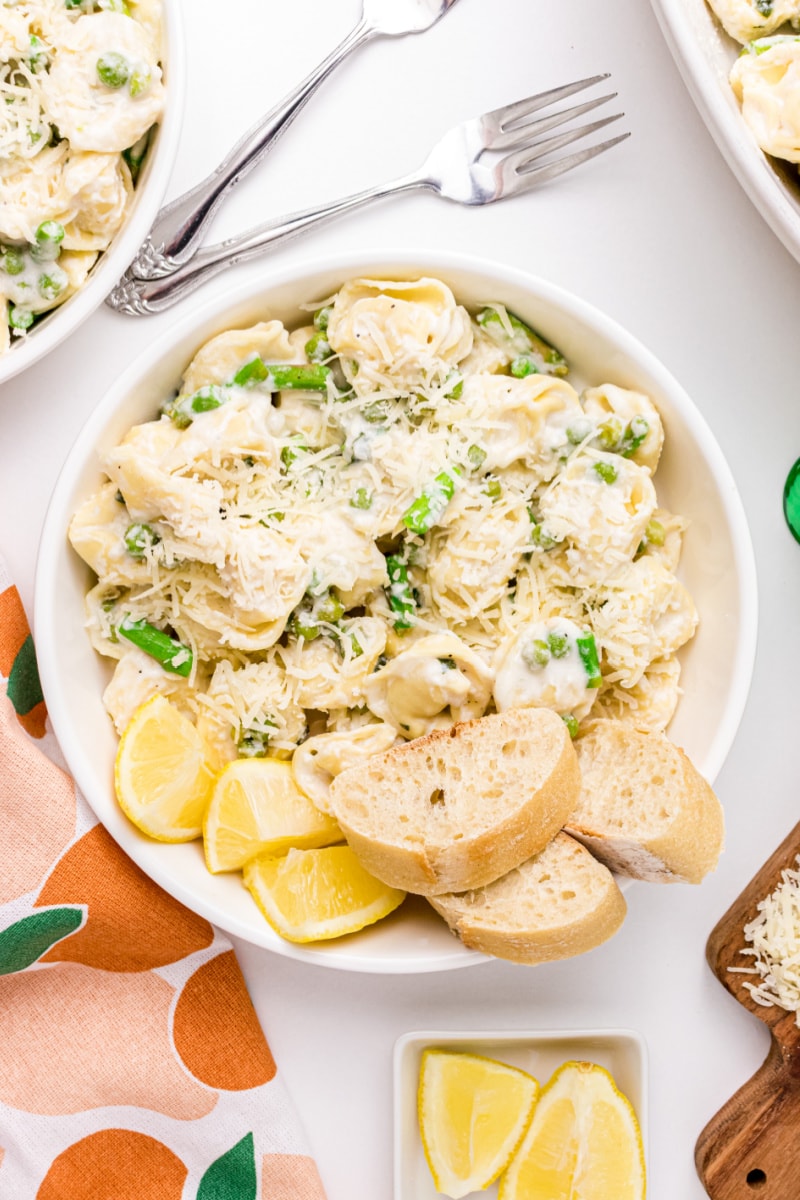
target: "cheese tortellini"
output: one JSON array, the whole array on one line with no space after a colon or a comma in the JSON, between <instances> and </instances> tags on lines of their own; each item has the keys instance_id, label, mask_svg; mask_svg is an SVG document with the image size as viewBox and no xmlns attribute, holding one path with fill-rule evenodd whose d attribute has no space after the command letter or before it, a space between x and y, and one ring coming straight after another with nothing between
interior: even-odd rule
<instances>
[{"instance_id":1,"label":"cheese tortellini","mask_svg":"<svg viewBox=\"0 0 800 1200\"><path fill-rule=\"evenodd\" d=\"M733 89L742 106L742 114L762 150L769 154L796 164L800 162L800 37L776 37L754 43L749 52L745 52L738 57L732 68L730 78Z\"/></svg>"},{"instance_id":2,"label":"cheese tortellini","mask_svg":"<svg viewBox=\"0 0 800 1200\"><path fill-rule=\"evenodd\" d=\"M796 164L800 162L800 39L793 31L800 31L800 0L709 0L709 4L725 31L745 48L732 64L729 76L730 84L741 107L742 116L760 148L767 154Z\"/></svg>"},{"instance_id":3,"label":"cheese tortellini","mask_svg":"<svg viewBox=\"0 0 800 1200\"><path fill-rule=\"evenodd\" d=\"M800 25L800 0L709 0L710 5L725 29L733 38L743 44L773 33L784 25L790 23L795 26Z\"/></svg>"},{"instance_id":4,"label":"cheese tortellini","mask_svg":"<svg viewBox=\"0 0 800 1200\"><path fill-rule=\"evenodd\" d=\"M0 311L0 354L9 348L12 338L24 336L39 315L66 301L84 282L98 255L108 247L124 222L132 200L135 181L145 155L150 131L160 120L166 94L161 78L160 0L85 0L68 4L58 0L21 0L12 6L0 6Z\"/></svg>"},{"instance_id":5,"label":"cheese tortellini","mask_svg":"<svg viewBox=\"0 0 800 1200\"><path fill-rule=\"evenodd\" d=\"M153 419L135 426L100 457L107 482L74 513L71 543L98 578L87 597L87 627L94 646L117 664L104 701L119 730L139 703L160 690L195 721L216 769L243 754L291 758L296 784L323 810L334 775L394 744L507 708L547 706L560 714L573 734L597 712L655 729L667 725L679 696L678 650L694 633L698 615L676 574L686 522L659 505L653 481L665 434L651 398L612 382L583 389L564 378L570 367L556 349L500 304L469 313L441 280L350 280L334 295L307 306L314 319L291 331L275 319L218 334L199 349Z\"/></svg>"}]
</instances>

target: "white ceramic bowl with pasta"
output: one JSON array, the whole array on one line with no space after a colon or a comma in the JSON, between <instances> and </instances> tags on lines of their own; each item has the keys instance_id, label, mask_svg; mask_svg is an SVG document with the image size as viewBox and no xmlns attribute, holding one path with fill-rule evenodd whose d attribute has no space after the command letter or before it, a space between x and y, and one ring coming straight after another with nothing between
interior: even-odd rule
<instances>
[{"instance_id":1,"label":"white ceramic bowl with pasta","mask_svg":"<svg viewBox=\"0 0 800 1200\"><path fill-rule=\"evenodd\" d=\"M121 225L86 277L66 300L42 313L24 337L11 336L11 344L0 356L0 385L34 364L70 336L85 319L99 307L134 258L161 207L177 153L183 112L185 84L185 48L180 0L159 0L161 11L161 41L160 64L162 81L146 85L143 98L150 113L156 110L156 102L147 97L157 88L160 99L163 81L163 110L152 132L145 158ZM50 76L53 112L63 111L68 122L67 109L80 113L80 105L90 103L91 82L84 67L91 59L93 42L120 41L119 26L109 34L79 37L73 24L70 35L75 43L60 61L59 77ZM93 117L95 133L105 134L98 146L118 145L123 117L114 113L114 98L128 88L109 88L102 129L97 125L98 117ZM85 19L90 21L134 23L121 16L110 0ZM141 39L134 35L120 38L125 48L134 53ZM88 178L93 171L73 165L73 174L83 170ZM108 159L113 155L104 152L94 157ZM0 308L6 309L0 292ZM68 271L70 289L74 279ZM32 237L30 232L19 237Z\"/></svg>"},{"instance_id":2,"label":"white ceramic bowl with pasta","mask_svg":"<svg viewBox=\"0 0 800 1200\"><path fill-rule=\"evenodd\" d=\"M238 874L210 876L205 866L201 842L162 844L145 838L125 818L114 797L113 771L117 737L101 698L111 675L109 661L96 654L84 632L84 598L94 579L67 542L67 529L74 512L102 483L98 451L111 449L133 425L157 417L160 399L172 395L195 352L215 334L278 316L289 328L309 323L302 306L332 295L345 281L360 277L401 280L428 276L448 283L458 301L473 311L489 301L502 302L563 351L577 386L608 382L647 393L662 415L666 437L657 477L659 503L689 518L678 575L694 598L701 619L696 635L680 652L682 696L668 732L711 782L715 778L733 741L747 697L755 650L757 604L754 560L748 528L732 475L710 430L684 390L646 349L603 314L558 288L515 269L455 254L390 253L333 258L308 268L265 273L261 280L196 307L129 368L96 409L71 451L54 491L41 542L36 583L35 631L43 686L53 726L79 786L104 825L140 867L174 896L232 934L289 957L337 968L367 972L420 972L459 967L486 960L462 947L423 899L411 897L386 920L343 939L303 946L284 941L267 925ZM637 888L627 898L635 906Z\"/></svg>"}]
</instances>

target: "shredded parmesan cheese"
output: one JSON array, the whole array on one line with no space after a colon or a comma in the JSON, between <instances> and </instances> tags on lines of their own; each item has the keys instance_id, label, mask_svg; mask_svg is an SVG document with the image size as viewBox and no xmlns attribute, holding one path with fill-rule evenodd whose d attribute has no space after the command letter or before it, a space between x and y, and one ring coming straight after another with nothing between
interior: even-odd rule
<instances>
[{"instance_id":1,"label":"shredded parmesan cheese","mask_svg":"<svg viewBox=\"0 0 800 1200\"><path fill-rule=\"evenodd\" d=\"M800 1027L800 854L793 865L781 872L781 881L772 893L758 904L758 916L744 928L744 939L750 945L739 953L753 957L752 966L730 967L730 972L759 976L758 983L742 982L757 1004L766 1007L777 1006L797 1014L796 1021Z\"/></svg>"}]
</instances>

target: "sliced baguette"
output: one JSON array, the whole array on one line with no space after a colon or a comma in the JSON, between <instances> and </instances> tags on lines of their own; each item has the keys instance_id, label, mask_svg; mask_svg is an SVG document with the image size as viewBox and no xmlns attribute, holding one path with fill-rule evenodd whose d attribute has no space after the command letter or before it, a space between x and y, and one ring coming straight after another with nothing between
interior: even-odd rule
<instances>
[{"instance_id":1,"label":"sliced baguette","mask_svg":"<svg viewBox=\"0 0 800 1200\"><path fill-rule=\"evenodd\" d=\"M724 842L724 812L714 792L685 755L662 734L641 732L619 721L598 718L575 743L582 774L581 800L567 823L567 830L614 872L653 882L700 882L716 865Z\"/></svg>"},{"instance_id":2,"label":"sliced baguette","mask_svg":"<svg viewBox=\"0 0 800 1200\"><path fill-rule=\"evenodd\" d=\"M501 958L530 965L580 955L609 939L620 928L626 913L626 903L610 871L576 841L561 832L537 855L486 887L463 894L429 897L429 901L468 948Z\"/></svg>"},{"instance_id":3,"label":"sliced baguette","mask_svg":"<svg viewBox=\"0 0 800 1200\"><path fill-rule=\"evenodd\" d=\"M541 850L560 830L577 803L580 781L576 755L563 720L547 709L524 709L491 715L435 732L389 750L339 774L331 783L330 804L346 838L368 871L390 886L425 895L469 890L490 883Z\"/></svg>"}]
</instances>

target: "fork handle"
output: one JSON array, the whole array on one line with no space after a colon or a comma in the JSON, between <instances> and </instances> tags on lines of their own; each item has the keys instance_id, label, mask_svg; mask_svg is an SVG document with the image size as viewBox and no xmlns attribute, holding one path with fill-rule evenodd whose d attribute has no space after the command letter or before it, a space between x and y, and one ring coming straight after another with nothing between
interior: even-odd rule
<instances>
[{"instance_id":1,"label":"fork handle","mask_svg":"<svg viewBox=\"0 0 800 1200\"><path fill-rule=\"evenodd\" d=\"M321 224L390 195L432 185L424 174L414 174L340 199L320 207L309 208L263 224L243 234L209 246L197 252L193 259L175 270L167 277L142 280L128 272L112 291L106 302L114 310L130 316L147 316L164 311L223 270L256 257L275 244L283 242Z\"/></svg>"},{"instance_id":2,"label":"fork handle","mask_svg":"<svg viewBox=\"0 0 800 1200\"><path fill-rule=\"evenodd\" d=\"M130 273L141 279L154 279L170 274L193 256L208 225L227 193L253 170L293 121L319 86L351 52L377 34L363 17L342 41L300 84L244 134L218 166L208 177L163 208L158 215L150 232L129 269Z\"/></svg>"}]
</instances>

